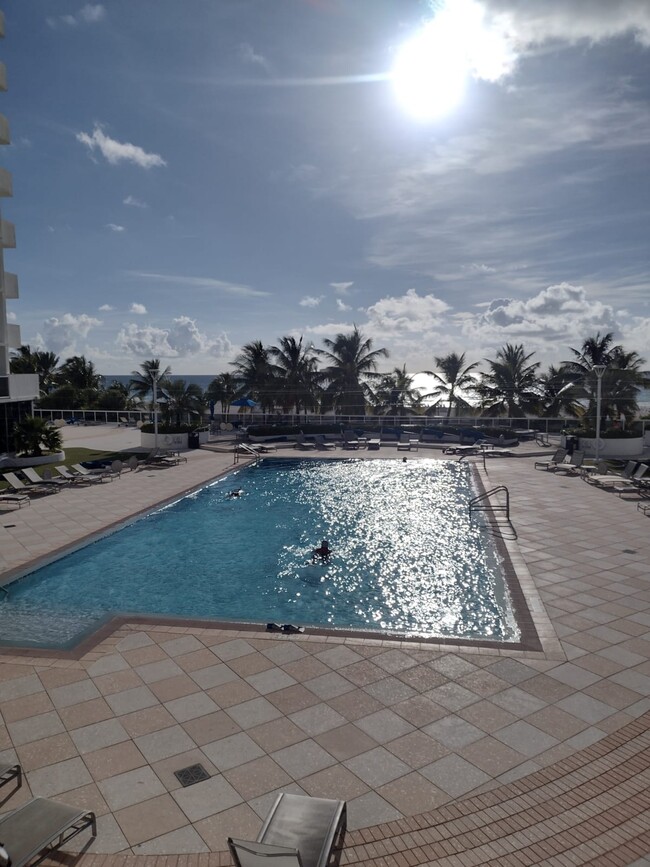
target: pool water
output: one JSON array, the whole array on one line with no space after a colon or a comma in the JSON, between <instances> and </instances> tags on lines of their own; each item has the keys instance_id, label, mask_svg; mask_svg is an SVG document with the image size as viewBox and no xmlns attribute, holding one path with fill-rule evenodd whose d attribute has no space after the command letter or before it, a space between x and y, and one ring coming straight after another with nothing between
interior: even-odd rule
<instances>
[{"instance_id":1,"label":"pool water","mask_svg":"<svg viewBox=\"0 0 650 867\"><path fill-rule=\"evenodd\" d=\"M395 461L271 459L238 471L36 571L9 586L9 597L0 604L0 641L63 648L112 612L144 613L243 621L288 623L417 635L505 641L517 640L518 633L497 554L479 521L469 522L468 503L474 493L468 464L435 460ZM311 551L327 538L333 553L329 563L311 563ZM232 489L242 489L241 497L228 497Z\"/></svg>"}]
</instances>

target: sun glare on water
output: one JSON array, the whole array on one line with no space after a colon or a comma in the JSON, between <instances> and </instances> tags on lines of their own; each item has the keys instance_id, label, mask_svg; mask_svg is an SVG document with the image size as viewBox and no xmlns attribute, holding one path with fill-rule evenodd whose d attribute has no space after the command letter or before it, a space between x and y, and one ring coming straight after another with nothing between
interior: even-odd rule
<instances>
[{"instance_id":1,"label":"sun glare on water","mask_svg":"<svg viewBox=\"0 0 650 867\"><path fill-rule=\"evenodd\" d=\"M420 119L429 120L444 116L462 101L469 78L473 77L494 81L509 71L512 64L512 55L504 32L486 23L484 7L474 0L446 0L433 19L426 23L416 35L399 49L391 75L396 95L406 111Z\"/></svg>"}]
</instances>

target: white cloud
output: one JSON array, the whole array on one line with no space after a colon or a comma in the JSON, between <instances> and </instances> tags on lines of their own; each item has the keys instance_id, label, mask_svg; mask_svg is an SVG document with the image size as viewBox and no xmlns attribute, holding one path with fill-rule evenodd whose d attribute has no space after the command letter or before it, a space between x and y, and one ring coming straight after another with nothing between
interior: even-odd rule
<instances>
[{"instance_id":1,"label":"white cloud","mask_svg":"<svg viewBox=\"0 0 650 867\"><path fill-rule=\"evenodd\" d=\"M143 304L134 302L130 305L129 312L139 315L145 315L147 312L146 306Z\"/></svg>"},{"instance_id":2,"label":"white cloud","mask_svg":"<svg viewBox=\"0 0 650 867\"><path fill-rule=\"evenodd\" d=\"M352 309L350 305L345 304L340 298L336 298L336 304L337 308L340 312L344 312L348 311Z\"/></svg>"},{"instance_id":3,"label":"white cloud","mask_svg":"<svg viewBox=\"0 0 650 867\"><path fill-rule=\"evenodd\" d=\"M76 27L81 24L93 24L102 21L106 16L106 8L101 4L89 4L84 5L76 14L68 14L55 17L50 16L46 18L46 22L52 29L56 29L62 26L71 28Z\"/></svg>"},{"instance_id":4,"label":"white cloud","mask_svg":"<svg viewBox=\"0 0 650 867\"><path fill-rule=\"evenodd\" d=\"M37 335L35 342L42 347L59 355L68 355L77 354L77 347L80 339L85 339L92 328L102 325L100 320L85 314L76 315L66 313L61 318L52 317L43 322L43 333Z\"/></svg>"},{"instance_id":5,"label":"white cloud","mask_svg":"<svg viewBox=\"0 0 650 867\"><path fill-rule=\"evenodd\" d=\"M108 304L103 304L97 309L102 312L109 312L115 310L113 309L115 308Z\"/></svg>"},{"instance_id":6,"label":"white cloud","mask_svg":"<svg viewBox=\"0 0 650 867\"><path fill-rule=\"evenodd\" d=\"M213 357L228 357L232 354L233 346L226 334L222 332L214 338L210 338L199 330L194 320L186 316L181 316L172 320L171 328L161 328L148 325L142 326L132 323L125 325L118 334L116 342L121 350L137 357L149 357L160 356L166 358L183 358L204 354Z\"/></svg>"},{"instance_id":7,"label":"white cloud","mask_svg":"<svg viewBox=\"0 0 650 867\"><path fill-rule=\"evenodd\" d=\"M299 305L305 307L314 308L318 306L321 302L323 300L323 296L316 297L310 296L305 296L299 301Z\"/></svg>"},{"instance_id":8,"label":"white cloud","mask_svg":"<svg viewBox=\"0 0 650 867\"><path fill-rule=\"evenodd\" d=\"M161 166L166 166L166 162L160 155L153 153L148 153L138 146L130 143L119 142L106 135L100 125L96 124L91 134L80 132L76 134L76 139L93 153L97 148L110 165L115 165L123 161L130 162L144 169Z\"/></svg>"},{"instance_id":9,"label":"white cloud","mask_svg":"<svg viewBox=\"0 0 650 867\"><path fill-rule=\"evenodd\" d=\"M129 275L150 281L174 284L181 288L194 287L200 289L208 289L242 297L261 297L268 296L270 292L254 289L247 285L228 282L206 277L196 277L181 275L162 274L149 272L129 271Z\"/></svg>"},{"instance_id":10,"label":"white cloud","mask_svg":"<svg viewBox=\"0 0 650 867\"><path fill-rule=\"evenodd\" d=\"M134 207L142 209L147 209L148 205L135 197L131 195L129 195L123 199L123 204L127 206Z\"/></svg>"},{"instance_id":11,"label":"white cloud","mask_svg":"<svg viewBox=\"0 0 650 867\"><path fill-rule=\"evenodd\" d=\"M246 64L260 67L266 71L270 69L267 59L262 55L255 51L254 47L250 43L244 42L239 45L239 56L242 62Z\"/></svg>"},{"instance_id":12,"label":"white cloud","mask_svg":"<svg viewBox=\"0 0 650 867\"><path fill-rule=\"evenodd\" d=\"M368 316L369 324L375 334L380 334L384 336L397 335L407 333L411 334L428 332L442 324L444 315L451 308L446 302L438 298L434 294L420 295L414 289L410 289L401 297L386 297L367 308L366 312Z\"/></svg>"},{"instance_id":13,"label":"white cloud","mask_svg":"<svg viewBox=\"0 0 650 867\"><path fill-rule=\"evenodd\" d=\"M16 315L13 311L9 311L6 315L6 318L8 322L15 322L17 321L17 317Z\"/></svg>"},{"instance_id":14,"label":"white cloud","mask_svg":"<svg viewBox=\"0 0 650 867\"><path fill-rule=\"evenodd\" d=\"M125 227L117 224L112 223L109 223L105 226L113 232L117 233L121 233L126 231Z\"/></svg>"},{"instance_id":15,"label":"white cloud","mask_svg":"<svg viewBox=\"0 0 650 867\"><path fill-rule=\"evenodd\" d=\"M353 284L353 280L349 282L333 282L329 284L334 290L337 294L346 295L348 291Z\"/></svg>"}]
</instances>

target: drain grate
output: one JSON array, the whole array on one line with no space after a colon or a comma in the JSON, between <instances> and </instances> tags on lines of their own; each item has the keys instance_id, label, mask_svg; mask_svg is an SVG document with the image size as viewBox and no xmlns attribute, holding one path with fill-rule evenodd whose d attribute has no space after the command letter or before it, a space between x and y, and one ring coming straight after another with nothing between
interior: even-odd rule
<instances>
[{"instance_id":1,"label":"drain grate","mask_svg":"<svg viewBox=\"0 0 650 867\"><path fill-rule=\"evenodd\" d=\"M630 554L634 554L638 553L637 550L631 549L622 549L622 553Z\"/></svg>"},{"instance_id":2,"label":"drain grate","mask_svg":"<svg viewBox=\"0 0 650 867\"><path fill-rule=\"evenodd\" d=\"M210 778L210 776L201 764L195 764L174 772L174 774L183 787L187 787Z\"/></svg>"}]
</instances>

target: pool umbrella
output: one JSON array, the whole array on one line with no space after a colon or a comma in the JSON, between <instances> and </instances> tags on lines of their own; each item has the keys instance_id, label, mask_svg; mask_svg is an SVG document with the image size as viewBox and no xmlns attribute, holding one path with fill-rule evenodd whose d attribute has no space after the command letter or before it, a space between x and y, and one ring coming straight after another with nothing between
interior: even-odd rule
<instances>
[{"instance_id":1,"label":"pool umbrella","mask_svg":"<svg viewBox=\"0 0 650 867\"><path fill-rule=\"evenodd\" d=\"M252 408L258 405L255 401L248 397L243 397L238 399L231 402L232 406L244 407L248 407Z\"/></svg>"}]
</instances>

